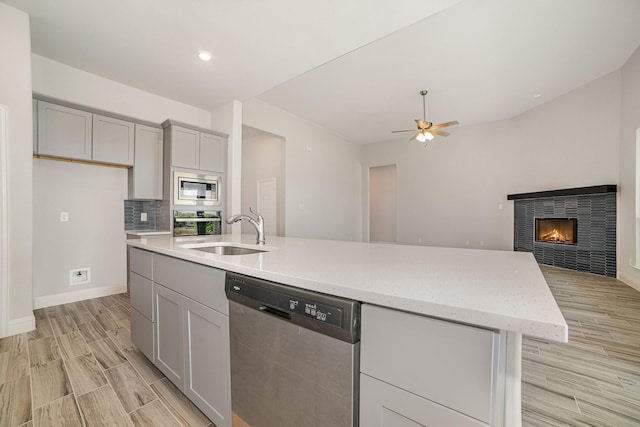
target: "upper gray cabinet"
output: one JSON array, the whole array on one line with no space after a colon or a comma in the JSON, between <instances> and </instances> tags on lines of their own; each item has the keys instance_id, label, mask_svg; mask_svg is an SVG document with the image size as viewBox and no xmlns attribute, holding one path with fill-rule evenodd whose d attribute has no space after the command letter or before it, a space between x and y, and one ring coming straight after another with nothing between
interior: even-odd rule
<instances>
[{"instance_id":1,"label":"upper gray cabinet","mask_svg":"<svg viewBox=\"0 0 640 427\"><path fill-rule=\"evenodd\" d=\"M135 126L135 134L134 167L128 170L129 176L128 182L129 188L129 199L158 200L163 199L163 129L137 124Z\"/></svg>"},{"instance_id":2,"label":"upper gray cabinet","mask_svg":"<svg viewBox=\"0 0 640 427\"><path fill-rule=\"evenodd\" d=\"M166 121L162 124L165 129L165 153L168 157L167 162L172 167L223 173L225 170L225 158L226 138L198 130L175 124L170 121Z\"/></svg>"},{"instance_id":3,"label":"upper gray cabinet","mask_svg":"<svg viewBox=\"0 0 640 427\"><path fill-rule=\"evenodd\" d=\"M132 166L134 162L134 124L130 122L44 101L37 101L37 154L64 158L84 160L128 166Z\"/></svg>"},{"instance_id":4,"label":"upper gray cabinet","mask_svg":"<svg viewBox=\"0 0 640 427\"><path fill-rule=\"evenodd\" d=\"M37 121L38 125L37 136L37 154L85 160L92 160L92 114L87 112L42 101L38 101L38 108Z\"/></svg>"},{"instance_id":5,"label":"upper gray cabinet","mask_svg":"<svg viewBox=\"0 0 640 427\"><path fill-rule=\"evenodd\" d=\"M134 123L114 118L93 114L93 147L92 160L107 163L131 166L134 164Z\"/></svg>"}]
</instances>

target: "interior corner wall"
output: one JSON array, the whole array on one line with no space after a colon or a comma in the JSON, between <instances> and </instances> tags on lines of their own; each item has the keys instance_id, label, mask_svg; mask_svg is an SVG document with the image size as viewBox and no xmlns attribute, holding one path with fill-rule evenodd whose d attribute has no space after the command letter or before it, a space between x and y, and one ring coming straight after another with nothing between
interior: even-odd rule
<instances>
[{"instance_id":1,"label":"interior corner wall","mask_svg":"<svg viewBox=\"0 0 640 427\"><path fill-rule=\"evenodd\" d=\"M33 294L35 307L40 307L122 291L126 288L126 237L124 231L124 200L128 197L127 170L104 166L79 164L32 158L32 146L29 142L29 180L33 172L34 203L27 211L35 214L33 244ZM168 118L206 128L210 126L211 116L210 112L133 88L37 55L31 55L33 72L33 91L54 98L159 124ZM91 268L91 284L70 286L70 269ZM69 222L59 222L60 212L69 212ZM29 103L29 115L31 115L31 84L26 98ZM29 123L29 135L33 132Z\"/></svg>"},{"instance_id":2,"label":"interior corner wall","mask_svg":"<svg viewBox=\"0 0 640 427\"><path fill-rule=\"evenodd\" d=\"M328 130L255 98L243 103L243 124L261 130L281 136L285 139L285 207L286 235L292 237L362 241L362 146L353 143Z\"/></svg>"},{"instance_id":3,"label":"interior corner wall","mask_svg":"<svg viewBox=\"0 0 640 427\"><path fill-rule=\"evenodd\" d=\"M9 235L8 240L9 287L8 292L8 330L9 334L27 331L33 323L32 300L32 195L32 130L30 28L28 15L3 3L0 3L0 50L3 64L0 68L0 104L7 105L7 190L8 202L7 210Z\"/></svg>"},{"instance_id":4,"label":"interior corner wall","mask_svg":"<svg viewBox=\"0 0 640 427\"><path fill-rule=\"evenodd\" d=\"M508 194L618 183L620 104L620 71L606 75L536 108L510 119L478 125L458 126L451 129L451 136L444 138L437 137L425 147L417 141L398 140L365 146L364 168L395 163L397 167L397 181L398 243L508 250L513 250L513 202L506 199ZM594 124L606 124L606 130L594 132Z\"/></svg>"},{"instance_id":5,"label":"interior corner wall","mask_svg":"<svg viewBox=\"0 0 640 427\"><path fill-rule=\"evenodd\" d=\"M640 167L637 163L637 133L640 128L640 46L632 55L621 70L621 124L620 149L620 187L618 201L618 244L617 249L618 277L626 283L640 290L640 266L637 260L637 252L638 244L636 240L637 232L636 227L640 227L638 216L640 212L639 206L640 202L637 198L636 176Z\"/></svg>"},{"instance_id":6,"label":"interior corner wall","mask_svg":"<svg viewBox=\"0 0 640 427\"><path fill-rule=\"evenodd\" d=\"M241 206L241 163L242 141L242 124L243 104L236 100L222 106L211 112L211 128L229 135L227 143L227 160L226 185L224 185L227 194L222 196L226 199L225 212L223 215L229 215L240 212ZM240 232L240 223L230 226L223 222L223 233Z\"/></svg>"}]
</instances>

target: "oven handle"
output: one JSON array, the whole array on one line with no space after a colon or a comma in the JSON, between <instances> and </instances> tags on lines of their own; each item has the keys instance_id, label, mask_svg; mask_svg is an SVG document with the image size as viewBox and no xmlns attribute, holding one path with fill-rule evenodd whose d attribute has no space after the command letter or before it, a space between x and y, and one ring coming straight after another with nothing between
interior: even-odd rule
<instances>
[{"instance_id":1,"label":"oven handle","mask_svg":"<svg viewBox=\"0 0 640 427\"><path fill-rule=\"evenodd\" d=\"M174 218L174 221L177 222L219 222L222 220L219 218Z\"/></svg>"}]
</instances>

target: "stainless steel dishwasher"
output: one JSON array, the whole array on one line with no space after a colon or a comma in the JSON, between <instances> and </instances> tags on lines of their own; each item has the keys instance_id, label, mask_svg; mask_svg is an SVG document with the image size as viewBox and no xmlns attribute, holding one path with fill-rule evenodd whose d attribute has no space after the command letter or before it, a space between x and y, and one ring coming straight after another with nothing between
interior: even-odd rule
<instances>
[{"instance_id":1,"label":"stainless steel dishwasher","mask_svg":"<svg viewBox=\"0 0 640 427\"><path fill-rule=\"evenodd\" d=\"M229 299L231 355L232 408L235 415L251 427L332 427L350 427L358 425L358 393L360 334L360 302L308 291L233 273L226 273L226 293Z\"/></svg>"}]
</instances>

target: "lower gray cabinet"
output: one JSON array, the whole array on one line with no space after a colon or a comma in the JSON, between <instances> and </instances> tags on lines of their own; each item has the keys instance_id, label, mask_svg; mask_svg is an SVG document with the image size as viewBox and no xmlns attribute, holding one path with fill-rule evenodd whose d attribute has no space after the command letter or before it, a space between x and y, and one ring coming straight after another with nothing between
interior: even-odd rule
<instances>
[{"instance_id":1,"label":"lower gray cabinet","mask_svg":"<svg viewBox=\"0 0 640 427\"><path fill-rule=\"evenodd\" d=\"M229 321L228 317L212 309L185 297L183 301L184 325L183 331L186 349L185 358L185 395L192 401L218 426L231 425L230 372L229 331Z\"/></svg>"},{"instance_id":2,"label":"lower gray cabinet","mask_svg":"<svg viewBox=\"0 0 640 427\"><path fill-rule=\"evenodd\" d=\"M220 312L228 310L228 304L224 291L225 271L154 253L152 262L142 263L137 261L144 253L132 247L130 265L148 264L153 266L153 282L131 270L130 275L131 297L136 306L131 312L132 342L218 427L231 427L231 396L229 322L227 313ZM152 307L146 307L145 299L152 292ZM145 269L139 266L135 270L141 271ZM150 348L153 353L149 356Z\"/></svg>"},{"instance_id":3,"label":"lower gray cabinet","mask_svg":"<svg viewBox=\"0 0 640 427\"><path fill-rule=\"evenodd\" d=\"M179 294L165 287L155 283L153 289L153 297L156 320L155 334L156 348L155 361L156 365L166 376L170 380L182 390L184 387L184 352L182 322L183 310L182 305L183 297Z\"/></svg>"},{"instance_id":4,"label":"lower gray cabinet","mask_svg":"<svg viewBox=\"0 0 640 427\"><path fill-rule=\"evenodd\" d=\"M361 373L360 380L360 425L368 427L422 427L426 426L487 427L487 424L438 404L402 389Z\"/></svg>"}]
</instances>

